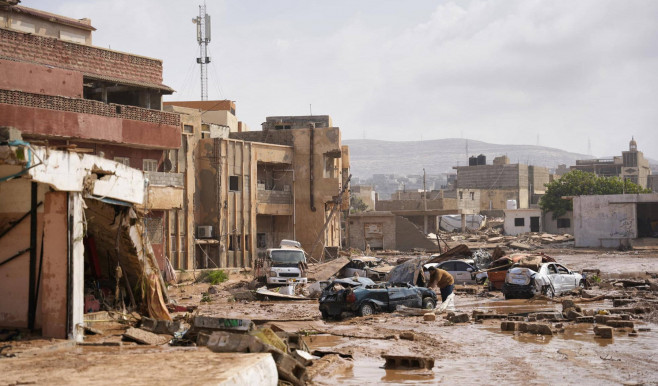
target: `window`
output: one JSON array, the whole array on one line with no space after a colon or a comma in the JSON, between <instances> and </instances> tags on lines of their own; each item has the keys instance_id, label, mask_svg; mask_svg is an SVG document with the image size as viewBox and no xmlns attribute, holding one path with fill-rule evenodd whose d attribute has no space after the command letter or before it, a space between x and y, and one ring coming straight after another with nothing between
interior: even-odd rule
<instances>
[{"instance_id":1,"label":"window","mask_svg":"<svg viewBox=\"0 0 658 386\"><path fill-rule=\"evenodd\" d=\"M122 164L126 166L130 167L130 159L127 157L114 157L114 161Z\"/></svg>"},{"instance_id":2,"label":"window","mask_svg":"<svg viewBox=\"0 0 658 386\"><path fill-rule=\"evenodd\" d=\"M550 264L547 268L548 273L551 274L557 274L557 271L554 265L552 264Z\"/></svg>"},{"instance_id":3,"label":"window","mask_svg":"<svg viewBox=\"0 0 658 386\"><path fill-rule=\"evenodd\" d=\"M193 133L193 126L191 125L184 125L183 128L184 133Z\"/></svg>"},{"instance_id":4,"label":"window","mask_svg":"<svg viewBox=\"0 0 658 386\"><path fill-rule=\"evenodd\" d=\"M257 248L267 248L266 234L264 233L257 233Z\"/></svg>"},{"instance_id":5,"label":"window","mask_svg":"<svg viewBox=\"0 0 658 386\"><path fill-rule=\"evenodd\" d=\"M459 199L462 200L463 198L463 191L460 191L459 194Z\"/></svg>"},{"instance_id":6,"label":"window","mask_svg":"<svg viewBox=\"0 0 658 386\"><path fill-rule=\"evenodd\" d=\"M153 159L144 159L143 162L143 171L150 172L157 172L158 166L158 161Z\"/></svg>"},{"instance_id":7,"label":"window","mask_svg":"<svg viewBox=\"0 0 658 386\"><path fill-rule=\"evenodd\" d=\"M569 228L570 226L570 219L568 218L559 218L561 219L557 219L557 227L560 228Z\"/></svg>"},{"instance_id":8,"label":"window","mask_svg":"<svg viewBox=\"0 0 658 386\"><path fill-rule=\"evenodd\" d=\"M232 191L240 191L240 177L238 176L229 176L229 190Z\"/></svg>"},{"instance_id":9,"label":"window","mask_svg":"<svg viewBox=\"0 0 658 386\"><path fill-rule=\"evenodd\" d=\"M470 192L471 201L472 199L473 201L475 197L475 193L474 192Z\"/></svg>"},{"instance_id":10,"label":"window","mask_svg":"<svg viewBox=\"0 0 658 386\"><path fill-rule=\"evenodd\" d=\"M336 178L337 176L337 172L336 161L337 159L327 155L324 155L324 173L323 177L326 178Z\"/></svg>"},{"instance_id":11,"label":"window","mask_svg":"<svg viewBox=\"0 0 658 386\"><path fill-rule=\"evenodd\" d=\"M564 267L556 264L557 270L559 274L569 274L569 270Z\"/></svg>"},{"instance_id":12,"label":"window","mask_svg":"<svg viewBox=\"0 0 658 386\"><path fill-rule=\"evenodd\" d=\"M514 221L514 225L517 227L524 226L525 224L525 218L515 218Z\"/></svg>"}]
</instances>

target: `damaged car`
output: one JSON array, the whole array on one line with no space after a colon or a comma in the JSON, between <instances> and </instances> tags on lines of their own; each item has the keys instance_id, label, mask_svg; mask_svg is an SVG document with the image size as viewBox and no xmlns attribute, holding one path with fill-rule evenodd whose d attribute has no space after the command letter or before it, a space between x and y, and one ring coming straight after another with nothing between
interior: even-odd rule
<instances>
[{"instance_id":1,"label":"damaged car","mask_svg":"<svg viewBox=\"0 0 658 386\"><path fill-rule=\"evenodd\" d=\"M552 298L553 297L573 290L579 287L585 287L585 278L580 274L570 270L560 264L554 263L542 263L537 267L519 266L515 266L508 270L502 290L505 299L522 298L530 298L537 294L542 294Z\"/></svg>"},{"instance_id":2,"label":"damaged car","mask_svg":"<svg viewBox=\"0 0 658 386\"><path fill-rule=\"evenodd\" d=\"M437 303L437 297L433 290L422 287L417 287L410 284L397 284L387 283L377 284L366 278L358 278L352 279L337 279L328 284L324 289L319 300L319 309L324 319L334 318L340 319L343 312L363 316L371 315L380 312L394 312L398 306L403 306L413 308L434 309ZM373 284L364 284L364 280L367 280Z\"/></svg>"}]
</instances>

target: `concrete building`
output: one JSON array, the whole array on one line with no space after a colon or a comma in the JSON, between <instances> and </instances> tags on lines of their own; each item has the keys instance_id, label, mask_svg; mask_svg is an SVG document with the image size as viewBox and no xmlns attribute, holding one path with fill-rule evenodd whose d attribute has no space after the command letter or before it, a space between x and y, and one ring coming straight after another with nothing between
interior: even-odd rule
<instances>
[{"instance_id":1,"label":"concrete building","mask_svg":"<svg viewBox=\"0 0 658 386\"><path fill-rule=\"evenodd\" d=\"M200 139L196 159L197 186L195 199L197 234L197 259L203 267L208 262L223 267L252 267L256 257L268 248L276 247L282 239L297 239L313 259L320 260L327 253L334 257L341 245L341 213L349 207L349 193L340 194L346 187L349 171L349 153L347 147L341 145L340 129L332 126L330 116L306 117L268 117L261 131L231 132L228 139ZM199 227L212 227L212 233L199 238Z\"/></svg>"},{"instance_id":2,"label":"concrete building","mask_svg":"<svg viewBox=\"0 0 658 386\"><path fill-rule=\"evenodd\" d=\"M655 241L658 236L658 193L646 194L595 195L587 196L578 196L573 199L574 239L576 247L598 247L609 248L630 247L640 239L645 238Z\"/></svg>"},{"instance_id":3,"label":"concrete building","mask_svg":"<svg viewBox=\"0 0 658 386\"><path fill-rule=\"evenodd\" d=\"M90 19L76 19L54 14L40 10L18 5L16 1L0 1L0 28L3 28L39 36L49 37L80 44L92 45L92 31L96 30L91 24Z\"/></svg>"},{"instance_id":4,"label":"concrete building","mask_svg":"<svg viewBox=\"0 0 658 386\"><path fill-rule=\"evenodd\" d=\"M238 132L249 131L247 125L237 119L236 114L236 106L234 101L226 100L214 100L210 101L169 101L163 102L165 109L169 106L176 106L196 110L198 115L204 123L217 125L228 128L230 132Z\"/></svg>"},{"instance_id":5,"label":"concrete building","mask_svg":"<svg viewBox=\"0 0 658 386\"><path fill-rule=\"evenodd\" d=\"M540 209L504 209L505 216L504 225L504 231L506 235L516 235L531 232L543 232L541 218L542 214Z\"/></svg>"},{"instance_id":6,"label":"concrete building","mask_svg":"<svg viewBox=\"0 0 658 386\"><path fill-rule=\"evenodd\" d=\"M444 215L463 213L457 209L457 200L453 198L444 197L444 191L433 191L429 192L416 191L393 195L402 199L380 200L376 201L376 211L389 211L396 215L405 217L408 220L419 227L426 233L437 232L439 224L438 217Z\"/></svg>"},{"instance_id":7,"label":"concrete building","mask_svg":"<svg viewBox=\"0 0 658 386\"><path fill-rule=\"evenodd\" d=\"M85 294L84 283L112 278L117 264L121 265L132 284L158 282L165 259L163 224L171 210L181 209L183 200L182 175L171 172L169 153L181 146L181 122L179 114L161 111L161 97L174 91L162 83L162 61L92 46L89 20L80 21L1 2L0 37L0 127L11 133L5 147L7 167L0 173L1 231L0 244L3 279L0 283L0 325L36 327L41 322L45 337L78 337ZM37 283L34 274L37 246L43 243L42 297L37 301L32 290ZM32 227L13 227L12 223L26 213L28 207L34 222ZM84 277L85 254L88 263L93 265L93 275ZM34 32L21 30L30 23L34 25ZM30 244L29 260L24 248ZM23 305L33 311L26 316ZM74 34L87 34L78 40Z\"/></svg>"},{"instance_id":8,"label":"concrete building","mask_svg":"<svg viewBox=\"0 0 658 386\"><path fill-rule=\"evenodd\" d=\"M397 216L391 212L385 211L375 211L350 214L348 221L349 225L348 243L350 248L354 248L364 250L368 247L372 250L388 250L411 251L415 249L424 249L430 251L438 250L438 246L428 239L420 228L401 216Z\"/></svg>"},{"instance_id":9,"label":"concrete building","mask_svg":"<svg viewBox=\"0 0 658 386\"><path fill-rule=\"evenodd\" d=\"M523 209L536 205L539 199L545 192L545 186L549 181L549 173L547 168L543 167L520 164L510 164L508 158L504 156L495 158L495 164L482 164L471 166L457 166L452 168L457 170L456 191L468 189L469 196L475 190L480 190L480 210L487 210L506 209L507 200L516 200L518 208Z\"/></svg>"},{"instance_id":10,"label":"concrete building","mask_svg":"<svg viewBox=\"0 0 658 386\"><path fill-rule=\"evenodd\" d=\"M612 177L619 177L639 185L644 188L650 187L649 178L651 171L648 160L644 157L642 152L637 150L637 142L632 138L629 143L629 151L623 151L621 156L616 156L609 158L582 160L577 160L576 165L569 168L572 170L579 170L596 174L597 176Z\"/></svg>"},{"instance_id":11,"label":"concrete building","mask_svg":"<svg viewBox=\"0 0 658 386\"><path fill-rule=\"evenodd\" d=\"M375 204L377 200L377 194L372 186L364 185L354 185L352 184L350 188L350 195L353 197L357 197L367 206L367 210L375 210Z\"/></svg>"},{"instance_id":12,"label":"concrete building","mask_svg":"<svg viewBox=\"0 0 658 386\"><path fill-rule=\"evenodd\" d=\"M573 211L569 211L555 219L553 217L553 212L547 212L543 214L542 219L543 231L548 233L555 234L567 234L574 235L573 220Z\"/></svg>"}]
</instances>

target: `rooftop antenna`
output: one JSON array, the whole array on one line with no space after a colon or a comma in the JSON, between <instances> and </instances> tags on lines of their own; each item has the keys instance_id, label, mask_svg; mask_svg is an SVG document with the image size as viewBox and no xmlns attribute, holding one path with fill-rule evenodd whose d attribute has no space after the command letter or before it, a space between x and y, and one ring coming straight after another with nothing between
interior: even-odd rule
<instances>
[{"instance_id":1,"label":"rooftop antenna","mask_svg":"<svg viewBox=\"0 0 658 386\"><path fill-rule=\"evenodd\" d=\"M587 153L588 155L592 155L591 144L591 140L589 136L588 137L588 144Z\"/></svg>"},{"instance_id":2,"label":"rooftop antenna","mask_svg":"<svg viewBox=\"0 0 658 386\"><path fill-rule=\"evenodd\" d=\"M207 46L211 39L211 29L210 16L206 12L206 5L204 1L204 4L199 6L199 16L191 20L196 24L197 30L197 39L200 51L200 57L197 58L197 62L200 66L201 94L201 100L208 100L208 94L207 64L210 63L210 59L207 55Z\"/></svg>"}]
</instances>

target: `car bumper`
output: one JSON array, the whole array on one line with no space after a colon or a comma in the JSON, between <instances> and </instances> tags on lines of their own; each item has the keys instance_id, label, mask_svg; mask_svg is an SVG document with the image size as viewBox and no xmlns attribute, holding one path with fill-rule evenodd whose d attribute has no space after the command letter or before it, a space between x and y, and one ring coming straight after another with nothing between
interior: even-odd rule
<instances>
[{"instance_id":1,"label":"car bumper","mask_svg":"<svg viewBox=\"0 0 658 386\"><path fill-rule=\"evenodd\" d=\"M524 285L517 285L513 284L505 283L502 289L503 294L508 297L523 298L528 298L534 296L535 292L535 288L532 284Z\"/></svg>"},{"instance_id":2,"label":"car bumper","mask_svg":"<svg viewBox=\"0 0 658 386\"><path fill-rule=\"evenodd\" d=\"M267 280L267 284L276 284L280 285L295 284L307 284L307 278L296 278L274 277L268 277Z\"/></svg>"}]
</instances>

